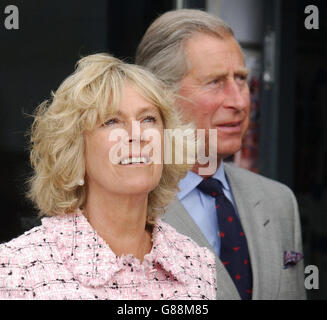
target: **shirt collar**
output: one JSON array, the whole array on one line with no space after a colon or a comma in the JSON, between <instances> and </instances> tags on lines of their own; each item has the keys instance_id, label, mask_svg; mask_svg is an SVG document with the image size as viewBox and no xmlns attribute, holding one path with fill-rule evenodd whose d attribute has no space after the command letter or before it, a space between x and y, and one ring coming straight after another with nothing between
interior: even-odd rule
<instances>
[{"instance_id":1,"label":"shirt collar","mask_svg":"<svg viewBox=\"0 0 327 320\"><path fill-rule=\"evenodd\" d=\"M179 187L181 191L177 194L178 199L181 200L186 196L200 184L203 179L202 177L195 173L191 171L188 171L186 176L179 182ZM218 180L222 183L224 189L229 190L230 190L230 187L227 181L224 169L224 164L222 160L218 169L212 177Z\"/></svg>"},{"instance_id":2,"label":"shirt collar","mask_svg":"<svg viewBox=\"0 0 327 320\"><path fill-rule=\"evenodd\" d=\"M218 169L214 175L213 174L213 178L217 179L218 180L222 183L224 189L229 190L230 190L230 187L228 182L227 181L224 168L224 164L222 160L221 163Z\"/></svg>"},{"instance_id":3,"label":"shirt collar","mask_svg":"<svg viewBox=\"0 0 327 320\"><path fill-rule=\"evenodd\" d=\"M181 179L179 183L179 187L181 191L177 194L178 199L181 200L186 196L200 184L203 179L202 177L195 173L191 171L188 171L186 176L182 179Z\"/></svg>"}]
</instances>

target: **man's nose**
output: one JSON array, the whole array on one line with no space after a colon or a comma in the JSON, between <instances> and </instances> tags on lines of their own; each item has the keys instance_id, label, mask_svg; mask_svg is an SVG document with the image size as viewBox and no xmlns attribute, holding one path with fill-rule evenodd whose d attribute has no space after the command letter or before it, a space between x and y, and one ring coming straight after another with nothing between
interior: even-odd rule
<instances>
[{"instance_id":1,"label":"man's nose","mask_svg":"<svg viewBox=\"0 0 327 320\"><path fill-rule=\"evenodd\" d=\"M223 105L228 108L234 108L239 110L243 110L244 109L248 106L249 102L249 91L246 83L241 85L239 85L235 79L229 79L226 83L224 89L224 98Z\"/></svg>"}]
</instances>

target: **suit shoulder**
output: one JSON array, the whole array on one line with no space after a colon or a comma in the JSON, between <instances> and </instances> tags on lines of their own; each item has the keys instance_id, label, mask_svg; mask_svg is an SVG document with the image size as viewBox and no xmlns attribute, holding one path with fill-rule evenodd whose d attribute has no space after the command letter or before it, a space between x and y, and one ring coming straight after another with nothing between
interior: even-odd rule
<instances>
[{"instance_id":1,"label":"suit shoulder","mask_svg":"<svg viewBox=\"0 0 327 320\"><path fill-rule=\"evenodd\" d=\"M261 188L265 191L271 191L274 193L279 192L277 193L291 194L293 197L293 191L289 187L282 183L259 174L253 172L249 170L241 168L232 163L223 163L226 170L227 176L229 172L237 176L241 181L246 181L248 185L253 187L257 186Z\"/></svg>"}]
</instances>

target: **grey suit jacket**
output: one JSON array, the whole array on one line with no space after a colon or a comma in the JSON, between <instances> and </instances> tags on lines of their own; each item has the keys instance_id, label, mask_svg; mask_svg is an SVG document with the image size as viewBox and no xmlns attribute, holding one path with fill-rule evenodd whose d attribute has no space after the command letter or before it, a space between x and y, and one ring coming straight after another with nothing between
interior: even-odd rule
<instances>
[{"instance_id":1,"label":"grey suit jacket","mask_svg":"<svg viewBox=\"0 0 327 320\"><path fill-rule=\"evenodd\" d=\"M239 214L247 239L253 274L253 299L305 299L303 260L291 268L283 269L284 250L289 250L302 253L301 230L297 203L293 193L287 186L246 170L237 167L232 164L224 163L225 173L230 184ZM172 225L179 232L191 238L199 245L214 251L199 228L180 202L176 199L166 210L163 220ZM236 288L227 271L216 255L217 285L217 299L224 299L231 300L240 298Z\"/></svg>"}]
</instances>

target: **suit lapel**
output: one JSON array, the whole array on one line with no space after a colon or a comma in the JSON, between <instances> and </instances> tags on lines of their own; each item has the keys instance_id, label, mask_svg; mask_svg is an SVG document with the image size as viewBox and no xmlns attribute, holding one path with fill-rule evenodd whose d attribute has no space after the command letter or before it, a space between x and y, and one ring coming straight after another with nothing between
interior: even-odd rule
<instances>
[{"instance_id":1,"label":"suit lapel","mask_svg":"<svg viewBox=\"0 0 327 320\"><path fill-rule=\"evenodd\" d=\"M206 239L203 234L190 215L183 206L179 200L177 200L171 204L170 204L162 219L164 221L168 223L174 227L178 232L187 236L194 240L198 245L202 247L206 247L214 253L213 249ZM217 299L226 300L234 300L241 299L236 288L226 269L219 258L215 254L216 258L217 290Z\"/></svg>"},{"instance_id":2,"label":"suit lapel","mask_svg":"<svg viewBox=\"0 0 327 320\"><path fill-rule=\"evenodd\" d=\"M277 296L279 283L279 277L280 267L276 269L274 261L278 261L278 253L276 249L276 242L270 222L273 217L271 216L272 212L267 211L267 206L264 206L264 201L265 195L263 194L259 184L255 185L243 177L240 173L240 169L235 168L231 165L224 163L225 172L229 182L237 208L243 228L246 234L251 262L253 277L253 299L273 299Z\"/></svg>"},{"instance_id":3,"label":"suit lapel","mask_svg":"<svg viewBox=\"0 0 327 320\"><path fill-rule=\"evenodd\" d=\"M172 204L169 205L168 209L162 219L164 221L170 224L179 232L193 239L196 243L202 247L206 247L212 250L212 247L204 236L199 228L179 200L175 200Z\"/></svg>"}]
</instances>

